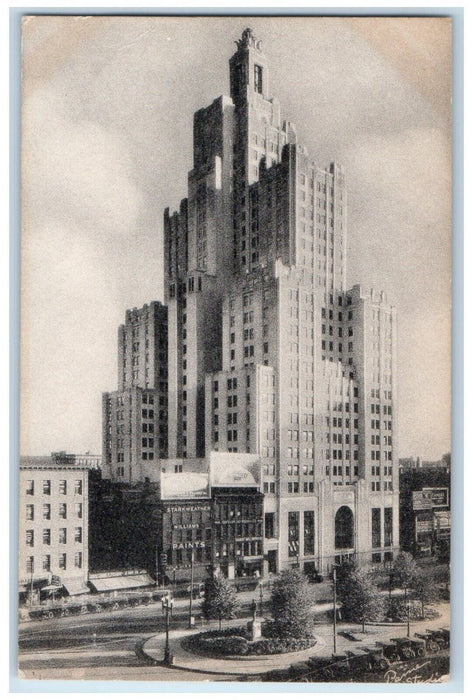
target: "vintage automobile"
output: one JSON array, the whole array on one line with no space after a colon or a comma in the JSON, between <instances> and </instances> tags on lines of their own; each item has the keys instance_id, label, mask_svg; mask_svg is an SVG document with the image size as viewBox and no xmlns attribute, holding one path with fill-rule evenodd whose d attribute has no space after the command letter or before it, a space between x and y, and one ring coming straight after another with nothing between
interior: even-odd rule
<instances>
[{"instance_id":1,"label":"vintage automobile","mask_svg":"<svg viewBox=\"0 0 473 700\"><path fill-rule=\"evenodd\" d=\"M426 649L429 652L434 653L440 650L440 646L434 634L426 632L424 633L415 633L415 637L419 638L425 641Z\"/></svg>"},{"instance_id":2,"label":"vintage automobile","mask_svg":"<svg viewBox=\"0 0 473 700\"><path fill-rule=\"evenodd\" d=\"M393 643L388 643L377 641L375 641L376 647L379 647L382 651L383 656L390 662L395 662L401 660L400 651L398 645Z\"/></svg>"},{"instance_id":3,"label":"vintage automobile","mask_svg":"<svg viewBox=\"0 0 473 700\"><path fill-rule=\"evenodd\" d=\"M448 629L443 628L434 630L427 629L427 633L431 634L435 640L439 645L440 649L447 649L450 645L450 633Z\"/></svg>"},{"instance_id":4,"label":"vintage automobile","mask_svg":"<svg viewBox=\"0 0 473 700\"><path fill-rule=\"evenodd\" d=\"M363 647L364 655L370 670L374 671L379 670L384 670L388 669L391 664L384 654L382 648L378 647Z\"/></svg>"},{"instance_id":5,"label":"vintage automobile","mask_svg":"<svg viewBox=\"0 0 473 700\"><path fill-rule=\"evenodd\" d=\"M400 658L405 660L413 658L417 656L421 657L426 655L426 645L424 640L418 639L413 639L409 637L403 637L401 638L392 638L390 641L398 646Z\"/></svg>"}]
</instances>

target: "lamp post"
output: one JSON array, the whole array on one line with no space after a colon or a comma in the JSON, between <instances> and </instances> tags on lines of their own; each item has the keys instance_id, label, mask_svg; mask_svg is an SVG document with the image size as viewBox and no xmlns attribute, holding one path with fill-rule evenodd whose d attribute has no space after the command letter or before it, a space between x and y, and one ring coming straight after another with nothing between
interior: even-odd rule
<instances>
[{"instance_id":1,"label":"lamp post","mask_svg":"<svg viewBox=\"0 0 473 700\"><path fill-rule=\"evenodd\" d=\"M191 551L191 581L190 586L189 609L189 629L194 626L193 609L193 596L194 574L194 548Z\"/></svg>"},{"instance_id":2,"label":"lamp post","mask_svg":"<svg viewBox=\"0 0 473 700\"><path fill-rule=\"evenodd\" d=\"M170 653L169 640L169 616L172 611L173 604L173 600L171 596L167 595L162 598L162 608L165 614L165 632L166 636L165 639L164 662L167 666L172 664L172 658Z\"/></svg>"},{"instance_id":3,"label":"lamp post","mask_svg":"<svg viewBox=\"0 0 473 700\"><path fill-rule=\"evenodd\" d=\"M260 602L260 613L261 619L263 616L263 585L261 581L259 584Z\"/></svg>"},{"instance_id":4,"label":"lamp post","mask_svg":"<svg viewBox=\"0 0 473 700\"><path fill-rule=\"evenodd\" d=\"M410 637L410 600L408 600L407 603L407 637Z\"/></svg>"},{"instance_id":5,"label":"lamp post","mask_svg":"<svg viewBox=\"0 0 473 700\"><path fill-rule=\"evenodd\" d=\"M337 650L337 642L336 638L337 632L337 622L336 618L337 612L337 596L336 587L337 579L336 572L337 568L335 564L333 567L333 653L336 654Z\"/></svg>"}]
</instances>

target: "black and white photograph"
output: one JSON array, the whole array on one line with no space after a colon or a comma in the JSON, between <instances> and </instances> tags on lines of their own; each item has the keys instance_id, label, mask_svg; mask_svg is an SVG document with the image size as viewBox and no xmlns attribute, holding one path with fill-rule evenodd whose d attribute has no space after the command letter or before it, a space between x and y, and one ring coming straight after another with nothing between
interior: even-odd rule
<instances>
[{"instance_id":1,"label":"black and white photograph","mask_svg":"<svg viewBox=\"0 0 473 700\"><path fill-rule=\"evenodd\" d=\"M445 16L254 16L30 14L21 20L21 352L18 559L18 678L26 680L142 681L270 684L332 683L441 684L450 680L451 474L452 17Z\"/></svg>"}]
</instances>

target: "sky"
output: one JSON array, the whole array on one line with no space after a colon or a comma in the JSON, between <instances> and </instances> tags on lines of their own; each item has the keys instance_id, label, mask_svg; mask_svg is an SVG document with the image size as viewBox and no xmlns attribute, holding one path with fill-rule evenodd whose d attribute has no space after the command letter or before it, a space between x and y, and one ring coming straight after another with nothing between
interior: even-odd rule
<instances>
[{"instance_id":1,"label":"sky","mask_svg":"<svg viewBox=\"0 0 473 700\"><path fill-rule=\"evenodd\" d=\"M163 299L162 249L163 209L175 209L186 194L187 174L192 164L192 114L228 90L228 61L245 26L252 26L269 61L271 93L280 101L282 116L296 124L298 137L321 166L333 160L345 165L348 187L348 283L385 291L398 314L399 455L437 459L450 449L450 310L451 259L450 92L451 53L449 20L434 18L267 18L65 17L28 17L23 23L21 305L21 454L42 455L59 450L101 453L101 392L117 389L117 330L128 308Z\"/></svg>"}]
</instances>

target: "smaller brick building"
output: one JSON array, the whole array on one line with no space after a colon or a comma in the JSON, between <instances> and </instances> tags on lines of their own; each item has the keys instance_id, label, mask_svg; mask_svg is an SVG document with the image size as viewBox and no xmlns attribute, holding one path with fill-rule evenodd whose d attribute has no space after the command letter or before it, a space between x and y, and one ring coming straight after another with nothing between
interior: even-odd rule
<instances>
[{"instance_id":1,"label":"smaller brick building","mask_svg":"<svg viewBox=\"0 0 473 700\"><path fill-rule=\"evenodd\" d=\"M88 573L88 489L89 467L72 463L62 464L55 454L50 458L34 457L21 459L19 474L19 597L36 602L45 595L55 592L66 592L71 595L88 591L87 585Z\"/></svg>"}]
</instances>

